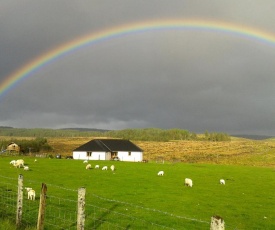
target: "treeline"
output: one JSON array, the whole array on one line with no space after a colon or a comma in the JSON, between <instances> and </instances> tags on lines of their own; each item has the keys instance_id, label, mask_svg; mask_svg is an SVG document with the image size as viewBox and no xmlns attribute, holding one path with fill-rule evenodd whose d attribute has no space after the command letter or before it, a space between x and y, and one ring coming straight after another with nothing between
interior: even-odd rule
<instances>
[{"instance_id":1,"label":"treeline","mask_svg":"<svg viewBox=\"0 0 275 230\"><path fill-rule=\"evenodd\" d=\"M208 131L206 131L204 135L204 139L208 141L230 141L231 139L229 135L225 133L208 133Z\"/></svg>"},{"instance_id":2,"label":"treeline","mask_svg":"<svg viewBox=\"0 0 275 230\"><path fill-rule=\"evenodd\" d=\"M52 148L48 143L46 138L43 138L40 137L30 140L10 139L12 140L0 140L0 144L1 152L5 152L5 151L10 143L14 143L18 145L20 148L20 153L23 154L35 153L45 151L51 151L52 149Z\"/></svg>"},{"instance_id":3,"label":"treeline","mask_svg":"<svg viewBox=\"0 0 275 230\"><path fill-rule=\"evenodd\" d=\"M21 137L35 137L33 138L40 137L84 137L103 136L101 135L106 132L103 131L82 131L83 129L80 130L76 129L50 129L36 128L32 129L20 128L0 127L0 136Z\"/></svg>"},{"instance_id":4,"label":"treeline","mask_svg":"<svg viewBox=\"0 0 275 230\"><path fill-rule=\"evenodd\" d=\"M104 134L106 137L120 138L139 141L161 141L180 140L197 140L198 138L197 134L193 133L190 132L186 130L176 129L172 129L166 130L154 128L149 128L145 129L127 129L115 131L109 131Z\"/></svg>"},{"instance_id":5,"label":"treeline","mask_svg":"<svg viewBox=\"0 0 275 230\"><path fill-rule=\"evenodd\" d=\"M230 141L230 136L225 133L210 133L206 131L204 135L197 135L196 133L181 129L169 129L167 130L155 128L137 129L130 129L107 131L86 131L75 129L24 129L5 127L0 127L0 136L21 137L45 138L48 137L98 137L119 138L140 141L159 141L182 140L190 140L223 141Z\"/></svg>"}]
</instances>

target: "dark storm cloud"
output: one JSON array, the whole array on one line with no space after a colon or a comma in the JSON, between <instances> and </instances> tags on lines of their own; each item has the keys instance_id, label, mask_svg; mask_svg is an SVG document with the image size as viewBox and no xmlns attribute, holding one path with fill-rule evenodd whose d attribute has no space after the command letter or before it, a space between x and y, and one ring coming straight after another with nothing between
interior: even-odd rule
<instances>
[{"instance_id":1,"label":"dark storm cloud","mask_svg":"<svg viewBox=\"0 0 275 230\"><path fill-rule=\"evenodd\" d=\"M0 99L0 125L19 127L43 127L47 128L82 127L113 129L155 127L164 128L181 128L197 132L212 131L274 135L274 113L275 86L274 73L275 44L269 44L231 34L202 31L149 31L145 33L134 34L104 41L58 59L27 78ZM144 21L151 19L180 18L198 18L206 20L222 21L254 28L274 34L273 22L275 18L273 11L275 4L271 1L256 3L233 1L228 2L212 1L204 4L200 1L80 1L48 1L38 2L30 0L14 4L9 1L3 1L3 7L0 16L0 79L4 79L14 71L38 56L66 42L96 31L128 23Z\"/></svg>"}]
</instances>

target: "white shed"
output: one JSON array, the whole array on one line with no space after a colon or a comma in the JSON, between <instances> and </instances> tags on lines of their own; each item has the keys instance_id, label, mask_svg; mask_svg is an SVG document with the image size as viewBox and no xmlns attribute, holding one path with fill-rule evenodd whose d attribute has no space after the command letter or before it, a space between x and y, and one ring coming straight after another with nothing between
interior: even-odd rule
<instances>
[{"instance_id":1,"label":"white shed","mask_svg":"<svg viewBox=\"0 0 275 230\"><path fill-rule=\"evenodd\" d=\"M143 160L143 150L139 148L139 147L128 140L116 139L94 139L80 146L73 151L73 159L90 160L111 160L116 159L122 161L126 161L139 162Z\"/></svg>"}]
</instances>

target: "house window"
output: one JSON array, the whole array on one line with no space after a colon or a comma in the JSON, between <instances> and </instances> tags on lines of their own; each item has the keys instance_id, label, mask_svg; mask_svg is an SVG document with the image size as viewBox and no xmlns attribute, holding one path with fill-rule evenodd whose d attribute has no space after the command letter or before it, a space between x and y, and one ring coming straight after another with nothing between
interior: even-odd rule
<instances>
[{"instance_id":1,"label":"house window","mask_svg":"<svg viewBox=\"0 0 275 230\"><path fill-rule=\"evenodd\" d=\"M131 152L128 152L128 156L131 156Z\"/></svg>"},{"instance_id":2,"label":"house window","mask_svg":"<svg viewBox=\"0 0 275 230\"><path fill-rule=\"evenodd\" d=\"M92 152L87 152L87 157L91 157L92 156Z\"/></svg>"}]
</instances>

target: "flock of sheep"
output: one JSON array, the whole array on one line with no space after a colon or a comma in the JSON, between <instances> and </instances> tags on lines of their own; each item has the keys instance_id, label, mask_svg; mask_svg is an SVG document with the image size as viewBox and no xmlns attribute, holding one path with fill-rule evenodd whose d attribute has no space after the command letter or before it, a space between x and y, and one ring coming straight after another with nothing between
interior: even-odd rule
<instances>
[{"instance_id":1,"label":"flock of sheep","mask_svg":"<svg viewBox=\"0 0 275 230\"><path fill-rule=\"evenodd\" d=\"M193 187L193 183L192 179L188 178L185 178L184 185L188 187ZM86 168L87 170L92 169L92 167L90 163L89 165L87 160L84 160L83 163L87 163ZM156 174L159 176L164 176L164 171L160 171ZM224 179L220 179L219 183L223 185L225 185L225 181ZM115 170L115 166L113 165L112 164L110 168L113 172ZM107 166L103 166L102 169L103 170L107 170L108 168ZM100 168L99 165L95 165L95 169L99 169Z\"/></svg>"},{"instance_id":2,"label":"flock of sheep","mask_svg":"<svg viewBox=\"0 0 275 230\"><path fill-rule=\"evenodd\" d=\"M10 162L14 167L19 168L23 167L24 170L28 171L29 169L29 167L24 165L24 160L22 159L18 159L20 160L13 160ZM28 194L28 199L31 200L35 200L35 190L31 189L33 188L25 187L26 190ZM188 187L192 187L193 186L193 182L192 179L188 178L185 178L184 185ZM88 170L92 169L92 165L87 163L89 162L86 160L82 162L85 163L86 163L86 170ZM160 171L156 174L159 176L164 176L164 171ZM219 183L223 185L225 185L225 181L224 179L220 179ZM114 172L115 170L115 166L111 164L110 169ZM104 166L103 165L102 170L108 170L108 166ZM100 167L99 165L95 165L94 169L99 169ZM34 161L36 162L37 160L35 159Z\"/></svg>"},{"instance_id":3,"label":"flock of sheep","mask_svg":"<svg viewBox=\"0 0 275 230\"><path fill-rule=\"evenodd\" d=\"M190 187L194 186L193 185L193 183L192 179L186 178L185 179L184 185ZM159 171L157 175L160 176L164 176L164 171Z\"/></svg>"},{"instance_id":4,"label":"flock of sheep","mask_svg":"<svg viewBox=\"0 0 275 230\"><path fill-rule=\"evenodd\" d=\"M19 168L23 167L24 170L27 171L29 170L29 166L25 166L24 163L25 163L23 159L17 159L19 160L14 160L10 161L10 164L14 166L15 168ZM25 187L26 190L28 195L28 199L31 200L35 200L35 190L31 189L33 188ZM34 161L36 162L37 160L35 159Z\"/></svg>"},{"instance_id":5,"label":"flock of sheep","mask_svg":"<svg viewBox=\"0 0 275 230\"><path fill-rule=\"evenodd\" d=\"M22 159L18 159L20 160L14 160L10 161L10 165L11 164L16 168L21 168L21 165L25 171L28 171L29 170L29 166L25 166L24 164L24 160Z\"/></svg>"},{"instance_id":6,"label":"flock of sheep","mask_svg":"<svg viewBox=\"0 0 275 230\"><path fill-rule=\"evenodd\" d=\"M193 186L193 182L192 179L188 178L185 178L184 185L188 187L192 187ZM164 171L159 171L157 175L159 176L163 176L164 175ZM220 179L219 183L223 185L225 185L225 180L224 179Z\"/></svg>"},{"instance_id":7,"label":"flock of sheep","mask_svg":"<svg viewBox=\"0 0 275 230\"><path fill-rule=\"evenodd\" d=\"M90 163L89 165L87 160L86 160L84 161L83 162L83 163L87 163L86 167L87 170L92 169L92 165ZM110 168L114 173L115 170L115 166L113 165L111 165ZM103 165L102 170L108 170L108 166L104 166ZM95 165L95 169L99 169L101 167L99 165Z\"/></svg>"}]
</instances>

